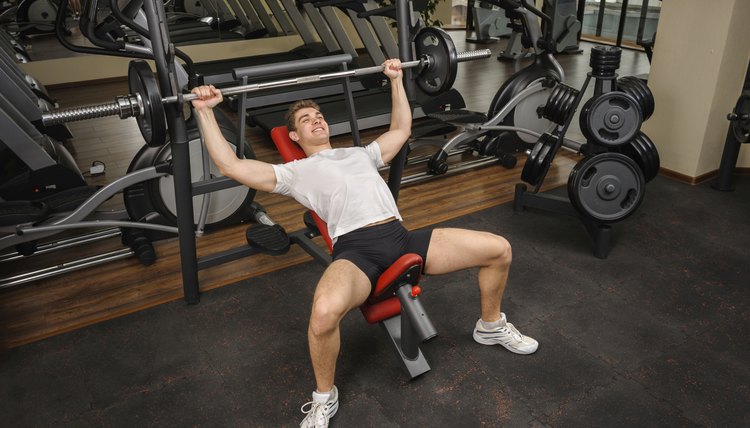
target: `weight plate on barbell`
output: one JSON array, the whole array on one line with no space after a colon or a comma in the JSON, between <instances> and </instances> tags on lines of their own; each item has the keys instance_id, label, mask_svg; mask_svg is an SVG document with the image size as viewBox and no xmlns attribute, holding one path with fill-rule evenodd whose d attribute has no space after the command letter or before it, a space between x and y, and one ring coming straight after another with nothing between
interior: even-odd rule
<instances>
[{"instance_id":1,"label":"weight plate on barbell","mask_svg":"<svg viewBox=\"0 0 750 428\"><path fill-rule=\"evenodd\" d=\"M735 139L741 143L747 143L750 139L750 92L745 92L739 97L733 112L732 122L731 126Z\"/></svg>"},{"instance_id":2,"label":"weight plate on barbell","mask_svg":"<svg viewBox=\"0 0 750 428\"><path fill-rule=\"evenodd\" d=\"M534 186L540 183L544 178L553 160L556 153L555 147L557 142L557 137L548 133L544 133L539 139L532 149L528 156L521 173L521 179L526 182Z\"/></svg>"},{"instance_id":3,"label":"weight plate on barbell","mask_svg":"<svg viewBox=\"0 0 750 428\"><path fill-rule=\"evenodd\" d=\"M445 31L435 27L425 27L416 35L414 42L416 58L420 59L426 56L429 60L429 64L420 71L417 76L413 76L418 87L427 95L436 95L445 92L453 86L457 73L458 55L453 41Z\"/></svg>"},{"instance_id":4,"label":"weight plate on barbell","mask_svg":"<svg viewBox=\"0 0 750 428\"><path fill-rule=\"evenodd\" d=\"M140 95L143 106L143 111L135 118L144 139L147 145L151 147L158 147L164 145L167 140L167 136L166 117L158 85L151 69L147 62L143 60L133 60L129 62L128 73L129 93Z\"/></svg>"},{"instance_id":5,"label":"weight plate on barbell","mask_svg":"<svg viewBox=\"0 0 750 428\"><path fill-rule=\"evenodd\" d=\"M638 207L643 200L645 184L643 174L637 164L631 158L619 153L602 153L592 156L587 156L577 163L570 173L567 187L569 198L572 204L580 214L600 223L611 223L622 220L632 214Z\"/></svg>"},{"instance_id":6,"label":"weight plate on barbell","mask_svg":"<svg viewBox=\"0 0 750 428\"><path fill-rule=\"evenodd\" d=\"M614 91L600 95L585 104L580 116L580 124L581 130L587 140L606 147L615 147L630 141L640 129L643 116L637 100L632 96L624 92Z\"/></svg>"}]
</instances>

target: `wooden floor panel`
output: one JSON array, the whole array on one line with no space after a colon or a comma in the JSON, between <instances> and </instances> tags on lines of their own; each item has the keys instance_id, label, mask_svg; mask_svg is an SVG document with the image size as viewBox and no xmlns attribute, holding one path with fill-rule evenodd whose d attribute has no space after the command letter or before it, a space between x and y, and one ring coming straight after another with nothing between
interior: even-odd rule
<instances>
[{"instance_id":1,"label":"wooden floor panel","mask_svg":"<svg viewBox=\"0 0 750 428\"><path fill-rule=\"evenodd\" d=\"M68 331L182 298L182 287L177 239L171 239L155 243L158 259L152 266L144 267L133 257L16 287L0 290L0 349L18 346ZM406 227L413 228L428 226L486 208L512 201L514 185L519 182L524 158L519 155L518 165L510 170L494 165L406 187L401 190L399 204ZM67 144L83 172L95 161L106 162L106 175L89 178L91 183L103 185L124 174L132 158L143 143L133 119L106 118L70 124L76 138ZM199 272L200 286L203 292L311 260L301 249L294 247L284 256L257 255ZM482 110L486 108L499 85L513 73L514 66L489 60L461 64L455 87L463 93L469 108ZM115 95L127 92L126 82L109 82L77 88L58 88L50 92L65 106L111 101ZM303 227L303 208L292 199L259 192L255 200L263 205L274 219L290 232ZM65 260L118 247L120 239L116 238L79 249L72 249L23 261L0 265L4 276L38 265L61 263ZM202 256L245 244L245 225L239 225L204 234L197 239L198 255ZM564 185L579 155L561 150L547 176L543 190ZM279 163L281 159L266 135L254 128L248 128L248 136L258 159ZM577 56L567 56L560 58L571 85L580 85L588 71L588 53ZM625 75L646 72L648 65L641 53L624 53ZM116 197L105 206L113 210L122 209L122 204ZM363 132L363 141L370 141L379 131ZM334 142L343 145L352 143L342 136ZM466 49L461 39L456 39L458 49ZM495 53L503 47L498 44L491 47Z\"/></svg>"},{"instance_id":2,"label":"wooden floor panel","mask_svg":"<svg viewBox=\"0 0 750 428\"><path fill-rule=\"evenodd\" d=\"M121 260L2 291L0 295L0 344L4 347L14 347L67 331L182 298L182 283L177 239L156 242L157 262L145 268L134 258ZM479 210L511 201L513 196L513 189L522 165L520 161L516 169L508 170L496 165L404 188L401 192L399 202L405 225L410 228L419 228L455 218ZM288 254L280 256L256 255L199 272L201 290L205 291L311 260L310 256L294 245ZM261 193L255 198L288 232L303 228L304 208L289 198ZM245 245L245 224L205 234L197 239L198 257ZM571 154L557 158L544 187L551 188L563 184L575 160ZM95 253L106 244L99 244L87 249ZM73 256L76 252L66 250L66 256Z\"/></svg>"}]
</instances>

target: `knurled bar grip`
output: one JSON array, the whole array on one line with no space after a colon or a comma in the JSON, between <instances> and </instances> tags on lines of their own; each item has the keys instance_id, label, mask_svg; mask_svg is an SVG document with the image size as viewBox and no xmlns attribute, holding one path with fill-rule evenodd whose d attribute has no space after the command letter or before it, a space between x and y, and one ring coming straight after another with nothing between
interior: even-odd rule
<instances>
[{"instance_id":1,"label":"knurled bar grip","mask_svg":"<svg viewBox=\"0 0 750 428\"><path fill-rule=\"evenodd\" d=\"M144 111L142 99L140 94L124 96L117 96L114 102L95 105L84 106L67 109L63 109L42 114L42 124L46 126L71 122L118 115L122 119L138 116Z\"/></svg>"},{"instance_id":2,"label":"knurled bar grip","mask_svg":"<svg viewBox=\"0 0 750 428\"><path fill-rule=\"evenodd\" d=\"M114 103L108 103L60 110L42 114L42 122L44 126L116 115L123 119L140 115L144 113L143 94L134 94L136 95L118 96ZM224 88L221 91L223 95L231 95L278 87L290 86L307 83L353 76L367 75L382 72L385 68L381 65L318 75L312 75L289 79ZM484 49L459 53L455 54L457 62L461 62L491 57L491 50ZM161 99L162 103L173 103L190 101L200 98L195 94L190 93L167 97ZM420 60L403 62L401 68L430 67L430 58L426 56Z\"/></svg>"}]
</instances>

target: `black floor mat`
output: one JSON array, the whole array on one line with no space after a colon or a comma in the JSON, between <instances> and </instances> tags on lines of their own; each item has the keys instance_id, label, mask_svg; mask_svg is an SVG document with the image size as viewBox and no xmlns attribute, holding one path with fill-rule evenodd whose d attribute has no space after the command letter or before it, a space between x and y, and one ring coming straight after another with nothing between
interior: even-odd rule
<instances>
[{"instance_id":1,"label":"black floor mat","mask_svg":"<svg viewBox=\"0 0 750 428\"><path fill-rule=\"evenodd\" d=\"M690 186L661 177L648 184L644 203L633 216L614 226L614 245L607 260L593 258L588 236L577 219L534 210L514 214L509 203L442 224L491 231L505 235L513 245L514 260L502 310L522 332L538 339L541 346L535 355L521 356L473 343L471 332L479 313L475 270L424 279L422 299L440 335L422 347L433 370L411 382L403 373L380 327L367 325L358 311L347 316L342 325L342 344L336 380L342 403L331 427L624 426L750 426L750 368L747 363L750 346L750 220L750 176L737 176L735 192L721 193L705 185ZM297 426L303 416L298 407L309 400L314 384L307 353L306 330L313 288L323 269L311 262L206 293L196 307L176 302L18 348L0 354L0 413L9 426L206 427L243 426Z\"/></svg>"}]
</instances>

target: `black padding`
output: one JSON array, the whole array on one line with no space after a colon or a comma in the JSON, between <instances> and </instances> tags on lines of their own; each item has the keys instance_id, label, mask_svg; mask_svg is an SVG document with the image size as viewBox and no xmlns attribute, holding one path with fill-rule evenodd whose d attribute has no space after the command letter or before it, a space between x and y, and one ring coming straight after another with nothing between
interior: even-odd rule
<instances>
[{"instance_id":1,"label":"black padding","mask_svg":"<svg viewBox=\"0 0 750 428\"><path fill-rule=\"evenodd\" d=\"M8 201L6 202L0 202L0 226L9 226L27 223L35 223L44 219L50 214L50 207L46 204L40 201Z\"/></svg>"},{"instance_id":2,"label":"black padding","mask_svg":"<svg viewBox=\"0 0 750 428\"><path fill-rule=\"evenodd\" d=\"M246 231L246 238L249 245L253 248L264 254L277 255L286 253L290 247L290 241L288 236L284 229L279 225L273 225L253 224Z\"/></svg>"}]
</instances>

